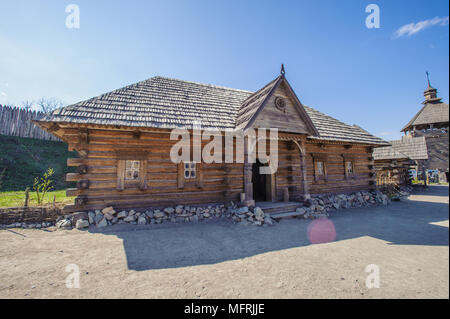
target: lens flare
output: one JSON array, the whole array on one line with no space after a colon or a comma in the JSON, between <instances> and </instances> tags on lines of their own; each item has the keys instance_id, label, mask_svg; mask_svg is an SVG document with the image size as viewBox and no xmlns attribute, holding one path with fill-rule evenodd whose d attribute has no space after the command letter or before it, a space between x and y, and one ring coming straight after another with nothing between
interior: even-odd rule
<instances>
[{"instance_id":1,"label":"lens flare","mask_svg":"<svg viewBox=\"0 0 450 319\"><path fill-rule=\"evenodd\" d=\"M336 231L334 225L332 221L325 217L320 217L322 218L316 219L309 224L307 231L308 240L309 240L311 244L315 244L326 243L335 241L336 237Z\"/></svg>"}]
</instances>

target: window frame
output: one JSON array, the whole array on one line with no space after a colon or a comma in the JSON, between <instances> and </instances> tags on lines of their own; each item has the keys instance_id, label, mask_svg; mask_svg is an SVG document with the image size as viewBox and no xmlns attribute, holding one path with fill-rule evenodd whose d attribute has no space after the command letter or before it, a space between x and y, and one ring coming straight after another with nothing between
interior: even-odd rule
<instances>
[{"instance_id":1,"label":"window frame","mask_svg":"<svg viewBox=\"0 0 450 319\"><path fill-rule=\"evenodd\" d=\"M343 154L342 154L344 170L344 175L345 179L352 179L356 178L356 167L355 163L356 163L355 159L355 155ZM347 163L349 163L350 162L352 166L352 173L348 172L347 167Z\"/></svg>"},{"instance_id":2,"label":"window frame","mask_svg":"<svg viewBox=\"0 0 450 319\"><path fill-rule=\"evenodd\" d=\"M141 161L139 160L133 160L129 159L131 160L125 160L125 181L133 181L131 182L139 181L140 179L141 172L140 171ZM128 171L130 171L132 176L129 179L127 176ZM133 163L134 164L137 163L137 168L133 167ZM128 163L130 162L131 166L132 167L128 168ZM133 177L134 174L132 173L137 173L137 177Z\"/></svg>"},{"instance_id":3,"label":"window frame","mask_svg":"<svg viewBox=\"0 0 450 319\"><path fill-rule=\"evenodd\" d=\"M183 178L186 180L193 180L197 179L197 162L195 161L184 161L183 164ZM188 176L186 176L186 173L189 172ZM186 164L188 164L188 167L186 167ZM191 173L194 172L194 174ZM193 168L192 166L193 164Z\"/></svg>"},{"instance_id":4,"label":"window frame","mask_svg":"<svg viewBox=\"0 0 450 319\"><path fill-rule=\"evenodd\" d=\"M178 170L177 185L178 189L184 189L186 182L188 186L192 186L194 183L197 188L203 188L203 164L200 162L192 161L186 161L186 163L190 163L194 162L195 164L195 177L189 176L191 177L186 177L185 172L185 162L183 161L179 161L177 170Z\"/></svg>"},{"instance_id":5,"label":"window frame","mask_svg":"<svg viewBox=\"0 0 450 319\"><path fill-rule=\"evenodd\" d=\"M321 180L326 181L328 181L327 167L328 155L327 153L311 153L311 154L313 161L314 181L317 182ZM322 172L323 173L319 174L318 169L318 163L321 162L322 164Z\"/></svg>"},{"instance_id":6,"label":"window frame","mask_svg":"<svg viewBox=\"0 0 450 319\"><path fill-rule=\"evenodd\" d=\"M353 161L346 161L345 164L346 173L349 174L353 175L354 173L354 165Z\"/></svg>"},{"instance_id":7,"label":"window frame","mask_svg":"<svg viewBox=\"0 0 450 319\"><path fill-rule=\"evenodd\" d=\"M317 161L316 162L316 173L318 177L324 176L325 175L324 172L324 162L320 160L319 160ZM319 165L320 164L322 165Z\"/></svg>"},{"instance_id":8,"label":"window frame","mask_svg":"<svg viewBox=\"0 0 450 319\"><path fill-rule=\"evenodd\" d=\"M148 187L147 176L148 152L144 151L116 151L117 167L117 190L123 191L126 188L138 188L141 190L146 190ZM127 161L134 161L139 162L138 169L138 178L134 179L130 179L126 178L127 166Z\"/></svg>"}]
</instances>

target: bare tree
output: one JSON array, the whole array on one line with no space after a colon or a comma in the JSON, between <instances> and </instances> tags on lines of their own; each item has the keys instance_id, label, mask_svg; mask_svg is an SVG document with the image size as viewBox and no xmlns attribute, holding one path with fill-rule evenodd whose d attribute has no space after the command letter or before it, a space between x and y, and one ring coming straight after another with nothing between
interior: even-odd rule
<instances>
[{"instance_id":1,"label":"bare tree","mask_svg":"<svg viewBox=\"0 0 450 319\"><path fill-rule=\"evenodd\" d=\"M36 103L40 111L45 112L43 113L48 113L58 108L63 106L63 102L62 101L55 98L40 98Z\"/></svg>"},{"instance_id":2,"label":"bare tree","mask_svg":"<svg viewBox=\"0 0 450 319\"><path fill-rule=\"evenodd\" d=\"M29 100L26 100L22 102L22 105L25 110L29 111L33 109L34 107L34 102Z\"/></svg>"}]
</instances>

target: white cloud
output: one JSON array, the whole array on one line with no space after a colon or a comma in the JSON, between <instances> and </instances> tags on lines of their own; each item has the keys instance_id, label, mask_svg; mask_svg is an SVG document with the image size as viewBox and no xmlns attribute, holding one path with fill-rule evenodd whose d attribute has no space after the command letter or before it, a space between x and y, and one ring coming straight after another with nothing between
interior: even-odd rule
<instances>
[{"instance_id":1,"label":"white cloud","mask_svg":"<svg viewBox=\"0 0 450 319\"><path fill-rule=\"evenodd\" d=\"M0 92L0 96L1 95L5 97L8 95L4 92Z\"/></svg>"},{"instance_id":2,"label":"white cloud","mask_svg":"<svg viewBox=\"0 0 450 319\"><path fill-rule=\"evenodd\" d=\"M443 18L437 17L421 21L420 22L407 24L402 26L394 32L393 37L395 39L399 38L403 36L411 36L423 30L432 26L438 25L439 26L447 26L449 23L449 16L445 17L441 17Z\"/></svg>"}]
</instances>

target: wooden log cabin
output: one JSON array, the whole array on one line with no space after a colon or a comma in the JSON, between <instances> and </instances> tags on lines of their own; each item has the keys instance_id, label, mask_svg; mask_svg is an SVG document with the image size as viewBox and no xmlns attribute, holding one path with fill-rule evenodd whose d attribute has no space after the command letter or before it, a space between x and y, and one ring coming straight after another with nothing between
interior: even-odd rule
<instances>
[{"instance_id":1,"label":"wooden log cabin","mask_svg":"<svg viewBox=\"0 0 450 319\"><path fill-rule=\"evenodd\" d=\"M348 125L301 103L288 82L282 69L281 74L257 92L253 92L166 78L158 76L81 102L58 109L35 123L42 128L68 143L69 150L77 150L79 157L68 159L68 166L77 166L77 173L67 173L67 181L77 181L76 188L67 190L67 195L76 197L74 205L66 206L65 211L93 210L111 206L118 208L146 208L170 206L178 204L188 205L240 201L249 206L254 205L255 201L299 201L309 198L311 194L340 193L376 188L372 148L389 144L355 125ZM171 160L170 151L179 140L170 140L171 131L176 128L186 128L192 136L195 131L192 125L200 120L203 130L218 133L223 140L224 131L245 132L257 128L277 128L278 167L275 173L267 175L261 174L258 168L261 164L258 160L253 164L246 155L243 162L223 163L207 163L190 161L175 163ZM267 148L274 141L267 137ZM202 147L208 144L209 140L201 140ZM246 137L244 153L249 149ZM235 152L232 158L237 158L239 154Z\"/></svg>"},{"instance_id":2,"label":"wooden log cabin","mask_svg":"<svg viewBox=\"0 0 450 319\"><path fill-rule=\"evenodd\" d=\"M424 163L428 158L427 144L425 138L426 137L415 137L408 135L399 140L395 140L388 142L392 145L376 148L373 153L377 180L377 186L392 185L410 185L410 175L409 171L412 169L418 171L424 167Z\"/></svg>"}]
</instances>

